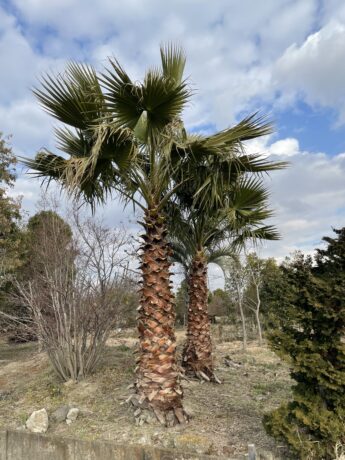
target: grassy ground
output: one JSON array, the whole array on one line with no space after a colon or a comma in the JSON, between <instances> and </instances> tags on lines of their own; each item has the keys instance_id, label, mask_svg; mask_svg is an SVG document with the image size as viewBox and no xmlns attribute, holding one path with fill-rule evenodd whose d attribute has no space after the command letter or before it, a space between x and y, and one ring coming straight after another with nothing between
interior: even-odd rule
<instances>
[{"instance_id":1,"label":"grassy ground","mask_svg":"<svg viewBox=\"0 0 345 460\"><path fill-rule=\"evenodd\" d=\"M189 448L193 444L200 446L204 452L232 456L246 453L248 443L254 443L258 449L282 454L282 447L276 445L265 433L261 423L262 415L290 397L290 382L288 370L266 346L260 347L255 341L251 342L246 353L242 351L240 341L219 341L214 327L217 376L223 381L222 385L184 381L185 405L193 417L186 426L166 429L158 425L135 426L132 412L124 402L129 393L128 386L133 381L135 338L135 331L126 331L110 339L103 361L96 373L78 384L60 382L54 374L44 354L38 353L36 344L9 345L0 341L0 428L16 429L23 425L32 411L45 407L50 412L64 404L74 405L82 410L77 421L71 425L62 423L49 426L49 433L91 439L102 438L124 443L145 443L167 447ZM225 366L226 356L240 365L235 367ZM184 331L177 331L180 348L184 338Z\"/></svg>"}]
</instances>

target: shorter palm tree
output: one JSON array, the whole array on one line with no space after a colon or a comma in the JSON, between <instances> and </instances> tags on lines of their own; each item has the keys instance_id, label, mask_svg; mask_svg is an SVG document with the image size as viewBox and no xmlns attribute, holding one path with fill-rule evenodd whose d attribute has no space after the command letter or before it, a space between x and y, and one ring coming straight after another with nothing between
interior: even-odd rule
<instances>
[{"instance_id":1,"label":"shorter palm tree","mask_svg":"<svg viewBox=\"0 0 345 460\"><path fill-rule=\"evenodd\" d=\"M220 264L224 257L232 257L248 238L254 241L266 239L273 240L278 239L278 234L273 226L262 226L263 221L273 214L267 207L268 194L260 181L242 179L235 186L232 192L228 192L223 198L224 207L182 208L181 204L182 200L177 204L171 205L169 227L173 252L173 260L182 264L187 275L189 301L188 308L187 339L183 351L182 364L187 374L220 383L214 371L214 365L208 308L207 268L209 263L215 263Z\"/></svg>"}]
</instances>

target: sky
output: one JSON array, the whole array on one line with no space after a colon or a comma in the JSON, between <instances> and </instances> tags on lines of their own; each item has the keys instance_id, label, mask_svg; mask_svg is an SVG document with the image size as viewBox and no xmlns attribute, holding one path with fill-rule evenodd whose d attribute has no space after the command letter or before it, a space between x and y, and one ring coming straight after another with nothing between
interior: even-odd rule
<instances>
[{"instance_id":1,"label":"sky","mask_svg":"<svg viewBox=\"0 0 345 460\"><path fill-rule=\"evenodd\" d=\"M141 79L146 68L159 64L159 44L170 42L182 45L187 55L186 72L195 95L183 115L187 129L194 132L211 133L230 126L249 114L258 111L269 115L275 121L275 134L247 144L248 152L261 152L291 162L288 169L274 173L267 179L275 215L272 221L281 233L281 240L264 245L260 252L262 256L273 256L280 260L296 249L310 253L319 244L323 236L332 234L332 229L345 225L345 0L212 0L124 0L0 0L0 132L12 135L13 150L16 154L33 157L42 146L56 151L53 128L57 124L40 107L30 90L39 84L39 78L44 72L61 73L70 60L92 63L99 71L106 65L108 56L115 56L135 81ZM40 183L20 170L12 195L23 195L23 208L33 214L40 192ZM133 226L135 218L116 201L111 201L100 211L111 225L117 225L121 221Z\"/></svg>"}]
</instances>

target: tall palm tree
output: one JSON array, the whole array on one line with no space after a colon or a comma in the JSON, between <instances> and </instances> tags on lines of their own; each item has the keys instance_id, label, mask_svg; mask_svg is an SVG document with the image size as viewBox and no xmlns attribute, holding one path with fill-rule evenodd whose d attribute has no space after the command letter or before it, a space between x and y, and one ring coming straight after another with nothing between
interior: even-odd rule
<instances>
[{"instance_id":1,"label":"tall palm tree","mask_svg":"<svg viewBox=\"0 0 345 460\"><path fill-rule=\"evenodd\" d=\"M182 130L180 116L190 94L187 84L182 78L186 58L181 50L161 49L162 69L148 70L143 83L134 83L117 61L110 60L110 69L99 76L91 66L74 63L69 64L64 75L43 77L41 88L34 91L42 105L49 113L67 126L57 129L58 146L68 157L57 155L46 150L39 152L34 160L23 160L38 176L48 180L55 179L74 197L82 198L94 207L99 203L105 202L108 196L117 193L127 202L132 202L143 211L144 219L140 223L144 229L141 257L142 281L138 324L140 348L136 384L137 398L136 405L151 408L162 423L166 424L168 420L182 422L186 419L182 406L182 392L175 356L176 341L174 333L175 315L169 277L169 250L166 241L164 206L174 191L171 176L172 169L178 167L179 159L172 160L172 145L179 142Z\"/></svg>"},{"instance_id":2,"label":"tall palm tree","mask_svg":"<svg viewBox=\"0 0 345 460\"><path fill-rule=\"evenodd\" d=\"M43 77L41 88L34 91L40 102L47 111L66 126L56 130L59 148L68 156L57 155L46 150L39 152L34 160L22 160L39 176L48 180L57 180L72 196L82 198L93 207L106 201L109 195L118 194L126 203L130 202L142 210L144 220L140 223L144 229L141 257L142 283L138 323L139 343L135 404L152 410L163 424L183 423L186 417L182 405L182 392L176 360L176 341L174 331L175 314L170 283L170 250L166 238L167 234L165 210L166 204L182 185L186 186L195 171L195 165L200 164L200 177L204 177L202 171L203 157L212 157L214 163L236 163L229 148L233 143L234 132L232 128L205 138L187 135L181 119L182 112L191 94L183 75L186 57L182 51L171 46L161 49L161 69L148 70L142 83L133 82L117 61L110 59L110 68L99 76L91 66L73 63L69 64L64 74ZM260 120L251 119L237 126L237 137L249 138L270 131ZM206 177L198 192L200 197L207 196L217 200L217 194L213 192L214 180ZM253 169L260 169L266 163L256 156L243 158L237 166L241 168L242 160ZM172 179L179 170L179 181Z\"/></svg>"},{"instance_id":3,"label":"tall palm tree","mask_svg":"<svg viewBox=\"0 0 345 460\"><path fill-rule=\"evenodd\" d=\"M248 239L255 241L266 239L273 240L278 239L279 235L273 226L263 226L262 222L273 214L267 207L268 192L259 180L243 179L240 174L238 182L233 185L233 191L228 190L223 199L223 207L189 207L184 205L188 198L185 193L177 192L177 203L170 205L171 209L169 223L171 246L173 250L172 260L182 264L187 277L189 302L188 307L187 338L183 351L182 364L187 374L193 376L221 383L214 372L214 366L208 309L207 267L210 262L221 264L224 257L233 257L237 250Z\"/></svg>"}]
</instances>

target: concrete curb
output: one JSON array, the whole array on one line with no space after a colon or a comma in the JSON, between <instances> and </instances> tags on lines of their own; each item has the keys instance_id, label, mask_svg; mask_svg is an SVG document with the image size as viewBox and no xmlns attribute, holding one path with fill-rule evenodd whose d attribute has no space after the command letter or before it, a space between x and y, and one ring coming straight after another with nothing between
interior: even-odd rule
<instances>
[{"instance_id":1,"label":"concrete curb","mask_svg":"<svg viewBox=\"0 0 345 460\"><path fill-rule=\"evenodd\" d=\"M183 452L176 450L171 450L139 445L123 445L104 440L94 441L88 441L44 435L28 433L29 432L6 430L8 431L0 431L0 460L222 460L243 460L241 459L230 459L226 457L218 457L188 452Z\"/></svg>"}]
</instances>

